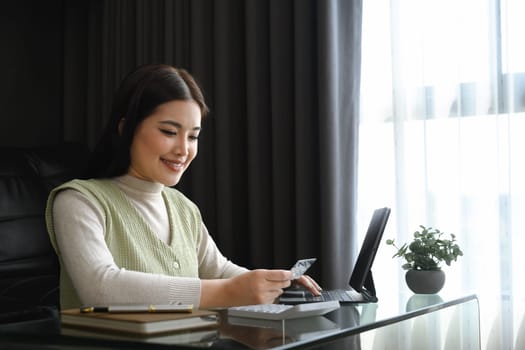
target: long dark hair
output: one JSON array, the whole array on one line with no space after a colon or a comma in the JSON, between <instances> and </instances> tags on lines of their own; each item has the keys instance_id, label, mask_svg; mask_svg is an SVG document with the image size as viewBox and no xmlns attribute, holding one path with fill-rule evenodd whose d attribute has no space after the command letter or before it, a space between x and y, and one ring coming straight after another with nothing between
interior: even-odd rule
<instances>
[{"instance_id":1,"label":"long dark hair","mask_svg":"<svg viewBox=\"0 0 525 350\"><path fill-rule=\"evenodd\" d=\"M85 174L84 178L105 178L123 175L128 171L130 164L130 149L137 126L161 104L175 100L194 100L200 108L202 118L208 113L208 108L205 103L203 95L197 83L187 71L162 64L151 64L140 66L127 75L123 80L114 98L112 110L109 120L98 144L95 148ZM124 119L120 132L119 124L122 119Z\"/></svg>"}]
</instances>

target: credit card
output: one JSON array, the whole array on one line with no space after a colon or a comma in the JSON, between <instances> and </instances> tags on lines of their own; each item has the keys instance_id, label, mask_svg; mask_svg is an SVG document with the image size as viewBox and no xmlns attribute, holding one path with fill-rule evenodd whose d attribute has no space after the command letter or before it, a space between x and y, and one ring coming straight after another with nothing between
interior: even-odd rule
<instances>
[{"instance_id":1,"label":"credit card","mask_svg":"<svg viewBox=\"0 0 525 350\"><path fill-rule=\"evenodd\" d=\"M294 276L291 278L296 279L302 276L316 260L316 258L310 258L306 259L301 259L297 261L291 269L292 275Z\"/></svg>"}]
</instances>

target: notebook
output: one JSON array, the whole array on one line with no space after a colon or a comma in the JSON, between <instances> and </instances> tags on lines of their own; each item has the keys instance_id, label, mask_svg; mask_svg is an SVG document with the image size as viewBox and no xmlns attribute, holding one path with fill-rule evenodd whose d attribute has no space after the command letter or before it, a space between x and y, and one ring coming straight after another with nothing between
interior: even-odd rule
<instances>
[{"instance_id":1,"label":"notebook","mask_svg":"<svg viewBox=\"0 0 525 350\"><path fill-rule=\"evenodd\" d=\"M390 208L384 207L375 210L373 214L370 222L358 256L350 278L348 289L343 289L323 290L321 296L315 296L303 288L291 288L285 291L279 299L279 302L285 304L295 304L336 300L342 304L349 303L354 303L377 302L377 298L371 270L375 256L390 214Z\"/></svg>"},{"instance_id":2,"label":"notebook","mask_svg":"<svg viewBox=\"0 0 525 350\"><path fill-rule=\"evenodd\" d=\"M84 328L115 331L145 335L158 334L164 332L170 332L203 328L212 328L219 326L218 313L208 310L194 310L191 312L150 312L128 313L96 312L85 313L77 309L67 309L61 311L61 325L68 327Z\"/></svg>"}]
</instances>

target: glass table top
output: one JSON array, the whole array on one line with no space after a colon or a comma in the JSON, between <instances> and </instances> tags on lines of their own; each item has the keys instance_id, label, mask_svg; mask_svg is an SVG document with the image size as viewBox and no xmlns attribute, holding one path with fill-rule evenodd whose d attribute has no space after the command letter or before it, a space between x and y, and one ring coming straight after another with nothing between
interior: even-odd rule
<instances>
[{"instance_id":1,"label":"glass table top","mask_svg":"<svg viewBox=\"0 0 525 350\"><path fill-rule=\"evenodd\" d=\"M410 348L425 348L431 343L433 349L441 349L440 344L444 345L451 342L463 349L479 349L479 305L476 295L451 296L408 294L403 294L381 299L376 303L343 305L338 309L323 315L289 320L273 321L234 317L228 317L227 309L219 310L221 324L216 328L139 338L107 332L95 332L78 329L60 329L59 323L52 329L30 331L30 337L12 330L3 333L0 326L0 345L7 344L19 349L69 349L90 348L103 349L126 348L140 348L149 349L169 347L173 349L182 348L241 349L287 349L298 348L321 349L372 349L388 338L388 348L394 348L391 344L399 344L399 349Z\"/></svg>"}]
</instances>

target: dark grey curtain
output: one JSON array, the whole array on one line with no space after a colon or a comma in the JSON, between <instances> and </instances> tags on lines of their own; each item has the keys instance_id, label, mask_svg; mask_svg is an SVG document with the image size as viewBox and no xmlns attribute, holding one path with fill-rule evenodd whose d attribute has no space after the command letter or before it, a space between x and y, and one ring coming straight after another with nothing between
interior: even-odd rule
<instances>
[{"instance_id":1,"label":"dark grey curtain","mask_svg":"<svg viewBox=\"0 0 525 350\"><path fill-rule=\"evenodd\" d=\"M360 66L361 0L336 0L214 1L125 0L113 1L72 2L66 6L67 23L71 28L67 37L65 70L64 131L66 140L81 141L93 146L107 116L113 91L124 74L138 64L160 62L187 68L200 82L212 112L203 124L199 155L178 187L199 205L208 228L223 253L236 262L251 268L289 268L297 258L315 257L319 259L310 272L326 287L346 285L351 266L348 262L355 254L355 239L357 136Z\"/></svg>"}]
</instances>

